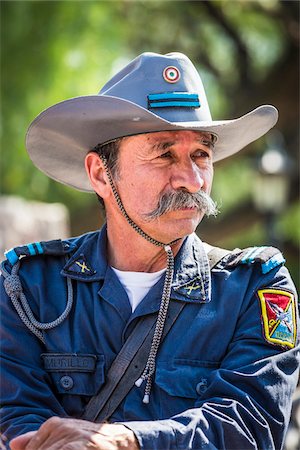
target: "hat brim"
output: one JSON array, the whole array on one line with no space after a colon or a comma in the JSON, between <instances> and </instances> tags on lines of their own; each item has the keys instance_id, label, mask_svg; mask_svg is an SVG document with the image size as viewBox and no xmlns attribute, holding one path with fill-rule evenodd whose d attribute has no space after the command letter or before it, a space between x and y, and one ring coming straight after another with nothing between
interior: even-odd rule
<instances>
[{"instance_id":1,"label":"hat brim","mask_svg":"<svg viewBox=\"0 0 300 450\"><path fill-rule=\"evenodd\" d=\"M218 161L235 154L250 143L267 133L275 124L278 118L278 113L276 108L270 105L263 105L237 119L220 121L192 122L170 122L143 108L131 102L116 97L92 95L73 98L59 103L45 110L33 121L28 130L26 138L26 147L32 161L38 168L50 177L57 181L83 191L93 192L84 165L84 160L87 153L97 145L121 137L159 131L193 130L198 131L209 131L217 136L214 153L214 161Z\"/></svg>"}]
</instances>

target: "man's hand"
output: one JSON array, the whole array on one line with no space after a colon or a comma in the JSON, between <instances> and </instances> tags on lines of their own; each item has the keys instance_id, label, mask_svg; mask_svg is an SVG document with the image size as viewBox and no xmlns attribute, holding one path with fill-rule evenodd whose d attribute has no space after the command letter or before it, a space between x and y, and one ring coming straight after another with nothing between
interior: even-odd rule
<instances>
[{"instance_id":1,"label":"man's hand","mask_svg":"<svg viewBox=\"0 0 300 450\"><path fill-rule=\"evenodd\" d=\"M10 443L11 450L88 450L92 449L97 450L139 450L139 445L133 432L121 424L99 424L81 420L52 417L43 424L38 431L24 434L12 440Z\"/></svg>"}]
</instances>

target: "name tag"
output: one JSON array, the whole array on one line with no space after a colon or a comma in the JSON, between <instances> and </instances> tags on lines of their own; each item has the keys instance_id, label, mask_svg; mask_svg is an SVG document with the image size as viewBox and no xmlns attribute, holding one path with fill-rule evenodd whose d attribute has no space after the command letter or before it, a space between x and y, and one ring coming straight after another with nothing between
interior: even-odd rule
<instances>
[{"instance_id":1,"label":"name tag","mask_svg":"<svg viewBox=\"0 0 300 450\"><path fill-rule=\"evenodd\" d=\"M41 354L45 370L49 372L94 372L96 368L97 356L89 354L84 354L76 355L78 354L58 353L48 353L46 354Z\"/></svg>"}]
</instances>

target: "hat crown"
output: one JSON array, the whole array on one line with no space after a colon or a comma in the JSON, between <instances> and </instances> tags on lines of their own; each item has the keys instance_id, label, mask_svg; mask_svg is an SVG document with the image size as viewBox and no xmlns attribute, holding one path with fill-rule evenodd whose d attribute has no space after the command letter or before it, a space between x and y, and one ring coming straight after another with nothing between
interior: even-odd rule
<instances>
[{"instance_id":1,"label":"hat crown","mask_svg":"<svg viewBox=\"0 0 300 450\"><path fill-rule=\"evenodd\" d=\"M182 53L171 53L164 55L153 53L143 53L116 74L101 90L97 95L80 96L60 102L43 111L32 123L27 131L26 144L30 156L35 165L49 176L56 180L84 191L93 191L84 168L84 159L87 153L97 145L122 137L154 132L183 130L206 131L217 136L214 152L214 162L232 155L267 132L277 122L278 112L273 106L264 105L237 119L212 121L204 89L199 74L190 60Z\"/></svg>"},{"instance_id":2,"label":"hat crown","mask_svg":"<svg viewBox=\"0 0 300 450\"><path fill-rule=\"evenodd\" d=\"M99 96L110 96L115 97L129 101L152 112L162 118L172 122L211 121L211 115L202 81L196 69L188 57L181 53L171 53L164 55L149 52L145 52L137 57L109 80L99 92ZM191 94L199 99L200 106L189 106L188 95L183 103L177 97L174 103L174 98L178 93L187 94ZM164 96L163 102L159 103L161 106L157 108L157 102L154 104L149 103L149 97L158 94Z\"/></svg>"}]
</instances>

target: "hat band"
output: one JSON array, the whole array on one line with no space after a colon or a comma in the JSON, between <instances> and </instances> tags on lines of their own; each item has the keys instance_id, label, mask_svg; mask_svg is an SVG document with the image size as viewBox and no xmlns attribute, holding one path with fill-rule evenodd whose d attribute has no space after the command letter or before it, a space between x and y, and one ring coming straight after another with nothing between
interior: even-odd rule
<instances>
[{"instance_id":1,"label":"hat band","mask_svg":"<svg viewBox=\"0 0 300 450\"><path fill-rule=\"evenodd\" d=\"M197 108L201 107L198 94L191 93L185 92L169 92L165 93L148 94L148 109L170 107L178 107Z\"/></svg>"}]
</instances>

